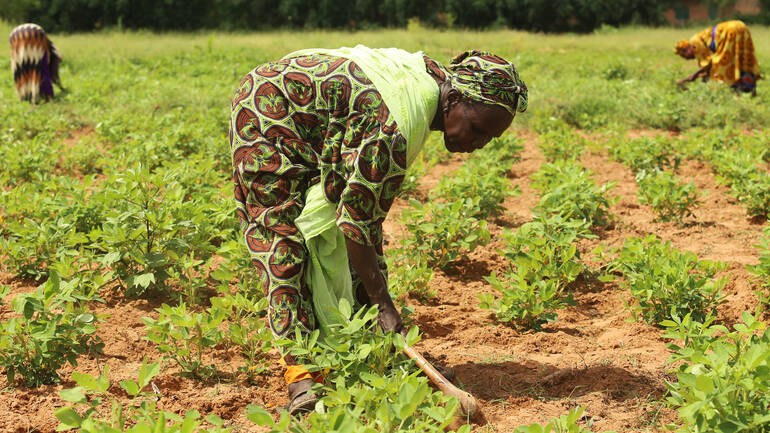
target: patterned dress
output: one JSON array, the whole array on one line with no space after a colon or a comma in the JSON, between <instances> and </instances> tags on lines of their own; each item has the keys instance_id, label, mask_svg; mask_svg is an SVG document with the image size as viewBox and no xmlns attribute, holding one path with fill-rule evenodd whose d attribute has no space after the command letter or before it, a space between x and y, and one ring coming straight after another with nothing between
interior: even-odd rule
<instances>
[{"instance_id":1,"label":"patterned dress","mask_svg":"<svg viewBox=\"0 0 770 433\"><path fill-rule=\"evenodd\" d=\"M294 223L304 207L306 192L311 185L321 182L326 199L336 205L336 223L346 237L362 244L374 246L383 275L388 276L382 248L382 224L399 190L406 171L406 142L379 92L358 66L349 59L319 54L314 54L262 64L244 77L232 101L230 145L232 155L234 191L241 228L263 291L269 300L268 321L274 335L282 339L293 333L297 325L304 333L315 328L311 297L304 275L307 252L303 238ZM426 72L443 76L445 69L426 57ZM360 281L351 268L354 290L361 294ZM285 359L289 365L294 364L294 359Z\"/></svg>"},{"instance_id":2,"label":"patterned dress","mask_svg":"<svg viewBox=\"0 0 770 433\"><path fill-rule=\"evenodd\" d=\"M700 67L711 66L709 73L710 80L722 81L736 89L745 92L750 92L755 89L756 81L761 78L759 64L757 60L750 32L747 26L742 21L734 20L721 23L700 32L691 38L689 42L694 48L694 53Z\"/></svg>"},{"instance_id":3,"label":"patterned dress","mask_svg":"<svg viewBox=\"0 0 770 433\"><path fill-rule=\"evenodd\" d=\"M44 30L36 24L28 23L17 26L11 33L9 39L11 51L11 68L14 79L15 87L20 100L36 103L41 97L47 101L54 97L53 83L61 87L59 76L59 65L62 59L54 44L49 40Z\"/></svg>"}]
</instances>

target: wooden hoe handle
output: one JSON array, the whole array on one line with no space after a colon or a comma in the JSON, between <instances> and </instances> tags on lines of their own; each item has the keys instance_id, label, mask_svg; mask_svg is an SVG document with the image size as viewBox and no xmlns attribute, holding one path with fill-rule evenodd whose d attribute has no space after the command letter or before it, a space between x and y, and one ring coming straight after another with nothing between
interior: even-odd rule
<instances>
[{"instance_id":1,"label":"wooden hoe handle","mask_svg":"<svg viewBox=\"0 0 770 433\"><path fill-rule=\"evenodd\" d=\"M415 360L417 365L425 374L444 394L455 397L459 400L463 413L471 417L478 412L479 408L477 401L472 395L456 387L449 381L438 371L417 351L413 347L406 346L403 352L410 358Z\"/></svg>"}]
</instances>

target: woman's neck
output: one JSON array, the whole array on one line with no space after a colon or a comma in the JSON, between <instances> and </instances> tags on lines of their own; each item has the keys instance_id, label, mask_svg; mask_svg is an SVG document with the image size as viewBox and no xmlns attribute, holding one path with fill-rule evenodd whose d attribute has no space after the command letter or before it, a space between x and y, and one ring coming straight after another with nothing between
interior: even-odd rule
<instances>
[{"instance_id":1,"label":"woman's neck","mask_svg":"<svg viewBox=\"0 0 770 433\"><path fill-rule=\"evenodd\" d=\"M448 91L451 86L446 80L441 80L437 77L433 76L437 83L439 90L439 94L436 111L429 127L430 130L437 131L444 131L445 127L444 122L444 112L443 108L446 102Z\"/></svg>"}]
</instances>

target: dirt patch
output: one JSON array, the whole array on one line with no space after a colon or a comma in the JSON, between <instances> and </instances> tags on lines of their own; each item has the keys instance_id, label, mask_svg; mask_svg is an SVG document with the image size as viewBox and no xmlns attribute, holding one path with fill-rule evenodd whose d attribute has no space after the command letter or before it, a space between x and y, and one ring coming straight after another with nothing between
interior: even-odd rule
<instances>
[{"instance_id":1,"label":"dirt patch","mask_svg":"<svg viewBox=\"0 0 770 433\"><path fill-rule=\"evenodd\" d=\"M521 195L506 200L504 215L489 223L494 236L490 244L468 254L444 272L436 271L433 284L438 299L422 304L410 298L406 301L414 310L413 319L425 334L419 349L455 367L458 384L478 397L486 420L472 428L476 432L496 431L511 432L518 426L557 417L576 405L586 405L586 416L594 419L594 431L613 430L628 432L652 431L655 423L675 422L675 413L658 403L666 390L662 382L669 372L666 362L669 355L659 329L632 321L624 304L629 295L617 284L582 281L573 289L577 305L559 312L559 321L546 325L543 332L520 332L494 322L492 315L478 307L478 294L492 291L482 276L504 269L505 262L497 250L504 246L499 236L505 228L514 228L531 219L538 196L530 187L530 177L544 161L532 133L517 131L525 146L519 161L513 164L508 174L512 183L520 187ZM653 233L681 249L697 253L700 258L727 262L730 281L724 291L729 302L719 310L722 321L731 322L744 310L753 310L756 301L745 265L758 262L754 246L760 238L762 225L749 219L724 186L717 185L708 166L697 162L685 162L678 175L684 180L691 181L706 194L691 224L657 223L649 207L639 204L634 176L626 167L610 160L603 151L587 152L580 162L593 171L597 183L617 182L611 193L619 198L610 210L616 218L612 227L598 231L599 239L583 241L578 245L587 263L592 263L591 250L599 244L619 248L627 238ZM208 353L223 372L220 381L200 382L179 376L179 369L167 363L154 382L163 394L158 403L161 408L181 413L194 408L204 414L215 413L230 423L245 427L239 431L258 431L245 417L245 405L256 404L275 409L288 403L280 369L276 362L257 386L231 380L230 371L243 363L238 354L223 348ZM153 362L160 358L152 344L144 340L143 316L155 316L153 301L129 301L116 297L96 306L96 313L106 316L98 332L106 343L105 354L98 358L81 357L78 367L62 370L62 377L68 378L73 370L96 375L108 364L112 381L135 378L143 358ZM66 380L63 384L30 389L8 389L0 392L0 432L53 432L56 426L52 411L64 404L57 392L74 384ZM431 169L419 184L424 195L442 178L460 166L462 158L456 157ZM387 248L395 246L404 233L396 218L408 204L399 198L385 224ZM15 293L32 290L34 286L12 281L7 274L1 274L2 283L12 285ZM120 397L120 388L114 385L109 391Z\"/></svg>"}]
</instances>

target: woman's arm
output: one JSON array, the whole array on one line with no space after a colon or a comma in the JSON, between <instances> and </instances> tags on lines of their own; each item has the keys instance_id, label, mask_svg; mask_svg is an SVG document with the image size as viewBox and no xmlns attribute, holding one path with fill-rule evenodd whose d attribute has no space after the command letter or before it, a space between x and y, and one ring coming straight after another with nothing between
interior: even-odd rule
<instances>
[{"instance_id":1,"label":"woman's arm","mask_svg":"<svg viewBox=\"0 0 770 433\"><path fill-rule=\"evenodd\" d=\"M371 302L378 305L379 311L378 321L384 331L392 330L396 332L402 332L403 326L400 316L393 303L388 290L387 283L378 266L377 257L374 247L361 244L346 237L346 244L349 260L353 268L361 279L363 285Z\"/></svg>"},{"instance_id":2,"label":"woman's arm","mask_svg":"<svg viewBox=\"0 0 770 433\"><path fill-rule=\"evenodd\" d=\"M679 86L686 90L685 83L694 81L696 79L701 76L708 77L708 73L710 69L711 65L710 64L700 68L695 72L689 76L683 79L678 80L677 83Z\"/></svg>"}]
</instances>

